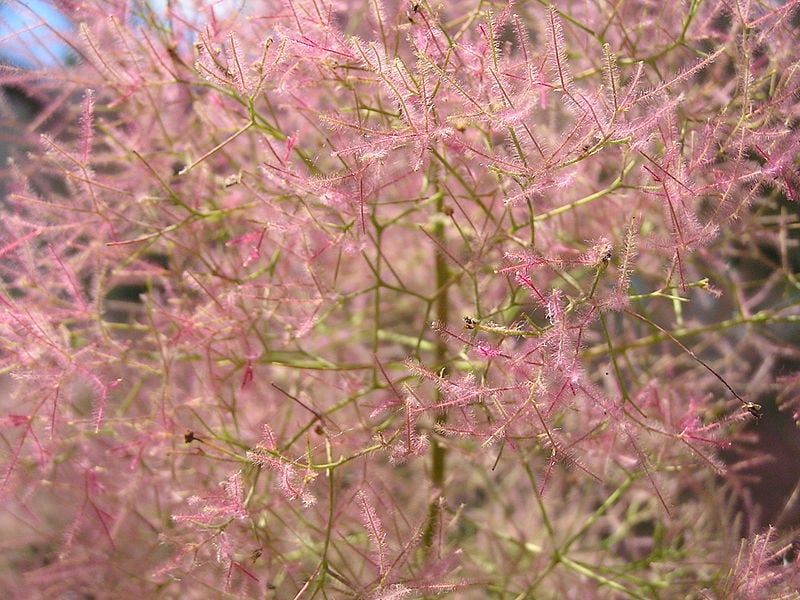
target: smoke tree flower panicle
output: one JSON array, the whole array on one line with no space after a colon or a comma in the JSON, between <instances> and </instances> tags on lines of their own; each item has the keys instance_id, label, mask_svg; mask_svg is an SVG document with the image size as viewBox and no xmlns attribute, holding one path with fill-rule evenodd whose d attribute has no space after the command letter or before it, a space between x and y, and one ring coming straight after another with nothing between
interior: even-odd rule
<instances>
[{"instance_id":1,"label":"smoke tree flower panicle","mask_svg":"<svg viewBox=\"0 0 800 600\"><path fill-rule=\"evenodd\" d=\"M290 0L251 2L102 2L58 3L71 28L52 21L32 3L10 2L27 20L19 32L2 28L11 53L37 39L61 42L49 52L30 51L0 68L1 137L0 301L1 587L9 598L522 598L795 598L800 585L797 545L798 333L799 74L797 2L576 3Z\"/></svg>"}]
</instances>

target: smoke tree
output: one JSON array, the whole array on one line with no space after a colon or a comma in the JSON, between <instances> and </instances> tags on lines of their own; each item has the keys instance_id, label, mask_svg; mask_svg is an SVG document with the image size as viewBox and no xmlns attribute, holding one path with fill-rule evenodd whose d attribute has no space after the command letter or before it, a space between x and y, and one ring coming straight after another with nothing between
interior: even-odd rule
<instances>
[{"instance_id":1,"label":"smoke tree","mask_svg":"<svg viewBox=\"0 0 800 600\"><path fill-rule=\"evenodd\" d=\"M0 223L2 416L3 586L18 598L798 598L795 500L788 492L772 514L754 491L775 463L759 443L788 418L787 441L798 417L797 203L800 186L799 6L797 2L536 2L287 0L243 3L109 2L58 3L76 29L57 33L71 53L57 67L32 54L33 68L4 66L2 116L12 122L11 96L26 98L38 110L16 128L19 137L4 170L4 217Z\"/></svg>"}]
</instances>

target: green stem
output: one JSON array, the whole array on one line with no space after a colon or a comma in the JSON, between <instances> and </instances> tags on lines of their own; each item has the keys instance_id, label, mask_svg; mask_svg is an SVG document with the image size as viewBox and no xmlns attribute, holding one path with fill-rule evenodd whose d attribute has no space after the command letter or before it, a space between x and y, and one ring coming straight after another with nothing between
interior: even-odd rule
<instances>
[{"instance_id":1,"label":"green stem","mask_svg":"<svg viewBox=\"0 0 800 600\"><path fill-rule=\"evenodd\" d=\"M436 218L433 228L433 236L439 243L434 258L435 266L436 288L439 294L434 298L436 318L439 323L447 323L449 319L448 286L450 275L444 254L440 248L444 247L445 241L444 220ZM446 464L446 449L439 439L434 435L431 445L431 481L433 488L441 494L444 488ZM431 500L429 507L427 524L423 533L423 547L431 548L434 536L440 524L440 505L438 497ZM443 339L438 336L435 347L435 362L443 375L447 356L447 349ZM443 425L447 420L447 413L442 410L435 415L435 425ZM443 213L444 205L443 195L437 193L436 206L437 216ZM441 392L436 390L436 400L437 406L440 401Z\"/></svg>"}]
</instances>

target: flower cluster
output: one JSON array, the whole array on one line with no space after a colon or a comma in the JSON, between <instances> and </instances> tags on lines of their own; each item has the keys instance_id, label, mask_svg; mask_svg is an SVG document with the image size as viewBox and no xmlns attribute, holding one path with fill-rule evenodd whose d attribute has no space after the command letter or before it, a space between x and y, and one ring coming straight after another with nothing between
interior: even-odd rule
<instances>
[{"instance_id":1,"label":"flower cluster","mask_svg":"<svg viewBox=\"0 0 800 600\"><path fill-rule=\"evenodd\" d=\"M782 424L787 444L797 437L798 220L800 125L800 5L795 2L556 3L309 0L246 2L96 2L60 3L75 30L49 29L70 48L67 60L2 68L0 116L19 133L4 170L0 246L0 372L2 376L2 586L17 597L352 598L620 597L790 598L800 586L793 487L773 493L778 509L754 492L780 452L764 448L765 432ZM32 108L25 120L12 111L20 97Z\"/></svg>"}]
</instances>

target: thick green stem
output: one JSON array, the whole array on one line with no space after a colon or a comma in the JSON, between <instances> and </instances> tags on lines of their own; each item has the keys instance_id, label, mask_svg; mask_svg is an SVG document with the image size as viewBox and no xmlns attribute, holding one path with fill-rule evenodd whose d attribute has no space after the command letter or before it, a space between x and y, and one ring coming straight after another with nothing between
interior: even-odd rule
<instances>
[{"instance_id":1,"label":"thick green stem","mask_svg":"<svg viewBox=\"0 0 800 600\"><path fill-rule=\"evenodd\" d=\"M440 525L440 514L441 506L438 496L442 495L445 479L445 468L446 450L440 439L434 435L431 444L431 482L433 487L439 494L430 503L428 514L428 521L423 536L423 547L432 547L435 533ZM449 319L448 286L450 275L443 250L445 243L444 221L438 218L434 222L433 235L439 245L435 252L435 283L438 294L434 301L436 318L439 323L447 323ZM447 354L447 349L444 341L440 336L435 343L435 363L441 374L445 374ZM447 419L446 411L439 411L435 416L435 425L443 425ZM444 204L443 196L439 194L436 201L437 217L443 214ZM436 395L437 406L439 404L441 391L437 390Z\"/></svg>"}]
</instances>

